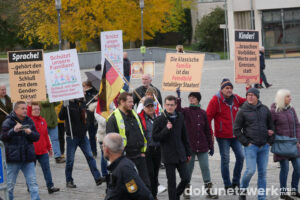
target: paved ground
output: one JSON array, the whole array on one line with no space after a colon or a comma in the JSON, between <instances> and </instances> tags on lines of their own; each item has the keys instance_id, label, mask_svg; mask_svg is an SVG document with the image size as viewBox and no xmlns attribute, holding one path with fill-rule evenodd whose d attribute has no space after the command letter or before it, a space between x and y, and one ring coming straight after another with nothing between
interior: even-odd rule
<instances>
[{"instance_id":1,"label":"paved ground","mask_svg":"<svg viewBox=\"0 0 300 200\"><path fill-rule=\"evenodd\" d=\"M40 195L42 199L66 199L79 200L90 199L88 200L104 199L105 191L105 184L97 187L94 182L85 159L79 148L76 154L74 170L73 172L74 180L78 187L75 189L67 189L65 186L64 164L55 164L54 159L50 159L53 178L55 185L61 188L61 192L52 195L48 195L40 166L38 165L36 171L37 171L38 183L40 187ZM265 72L270 83L272 83L273 87L261 90L261 99L263 103L269 106L273 101L275 94L278 89L285 88L291 90L293 99L293 105L296 109L299 116L300 114L300 78L300 69L299 65L300 59L275 59L266 61L267 68ZM201 105L205 110L211 97L217 92L222 78L228 78L233 79L233 62L229 61L207 61L204 65L201 89L202 98ZM215 155L210 158L211 177L215 187L222 188L223 184L220 171L220 157L218 151L218 145L215 145ZM272 159L272 155L270 154L268 169L267 180L268 187L279 188L279 169ZM29 195L26 190L25 181L22 174L20 172L15 189L15 198L18 200L25 200L30 199ZM196 164L192 180L192 184L193 188L201 188L203 184L201 173L198 164ZM156 72L153 84L161 89L161 84L163 73L164 65L160 63L156 65ZM234 91L241 96L245 96L245 89L244 85L234 85ZM165 171L161 170L159 176L159 182L163 185L167 185ZM0 77L0 82L8 85L8 75L2 74ZM239 198L236 196L222 196L218 199L230 200ZM252 179L250 187L256 187L257 177L257 173ZM182 96L184 98L183 105L187 107L187 93L183 93ZM167 192L158 196L159 199L168 199ZM135 88L140 84L140 80L133 80L132 84ZM232 171L235 160L232 154L230 166ZM193 196L193 199L206 199L202 196ZM162 92L163 98L172 92ZM278 196L268 196L268 199L278 199ZM257 199L253 195L247 199ZM97 162L99 168L100 159L98 156ZM291 180L289 174L288 186ZM83 81L85 76L82 70Z\"/></svg>"}]
</instances>

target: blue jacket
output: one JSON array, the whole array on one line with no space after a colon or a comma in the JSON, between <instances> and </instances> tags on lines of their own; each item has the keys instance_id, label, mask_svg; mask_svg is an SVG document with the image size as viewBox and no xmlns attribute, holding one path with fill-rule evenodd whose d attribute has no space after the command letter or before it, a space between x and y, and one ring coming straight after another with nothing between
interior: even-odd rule
<instances>
[{"instance_id":1,"label":"blue jacket","mask_svg":"<svg viewBox=\"0 0 300 200\"><path fill-rule=\"evenodd\" d=\"M18 119L14 111L8 116L7 116L2 125L2 131L1 129L0 139L4 142L5 146L6 156L6 161L9 162L32 162L36 160L36 157L33 142L34 142L38 141L40 136L38 132L36 130L34 123L28 116L22 121ZM23 125L29 125L30 129L31 129L32 133L28 135L24 131L14 132L14 126L16 125L16 121L20 122Z\"/></svg>"}]
</instances>

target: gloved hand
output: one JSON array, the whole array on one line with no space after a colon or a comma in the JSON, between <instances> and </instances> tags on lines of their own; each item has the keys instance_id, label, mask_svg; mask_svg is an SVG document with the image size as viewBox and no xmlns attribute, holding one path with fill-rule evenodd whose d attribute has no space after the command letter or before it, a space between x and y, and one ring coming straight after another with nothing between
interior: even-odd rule
<instances>
[{"instance_id":1,"label":"gloved hand","mask_svg":"<svg viewBox=\"0 0 300 200\"><path fill-rule=\"evenodd\" d=\"M181 94L180 87L179 87L176 89L177 97L180 98L180 92Z\"/></svg>"},{"instance_id":2,"label":"gloved hand","mask_svg":"<svg viewBox=\"0 0 300 200\"><path fill-rule=\"evenodd\" d=\"M214 154L214 149L212 149L207 153L211 156L215 155Z\"/></svg>"}]
</instances>

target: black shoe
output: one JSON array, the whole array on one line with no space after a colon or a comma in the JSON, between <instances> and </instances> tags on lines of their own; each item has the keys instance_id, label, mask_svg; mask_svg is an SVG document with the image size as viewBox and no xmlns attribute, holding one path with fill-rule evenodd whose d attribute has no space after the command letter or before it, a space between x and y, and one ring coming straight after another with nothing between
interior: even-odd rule
<instances>
[{"instance_id":1,"label":"black shoe","mask_svg":"<svg viewBox=\"0 0 300 200\"><path fill-rule=\"evenodd\" d=\"M65 158L61 157L58 157L54 159L57 161L55 162L59 164L64 163L66 162Z\"/></svg>"},{"instance_id":2,"label":"black shoe","mask_svg":"<svg viewBox=\"0 0 300 200\"><path fill-rule=\"evenodd\" d=\"M67 182L66 187L71 188L76 188L77 187L73 182L72 180L71 182Z\"/></svg>"},{"instance_id":3,"label":"black shoe","mask_svg":"<svg viewBox=\"0 0 300 200\"><path fill-rule=\"evenodd\" d=\"M291 191L291 196L300 198L300 193L297 191L293 191L292 193Z\"/></svg>"},{"instance_id":4,"label":"black shoe","mask_svg":"<svg viewBox=\"0 0 300 200\"><path fill-rule=\"evenodd\" d=\"M48 188L48 193L51 194L55 192L57 192L61 190L59 188L51 187L52 188Z\"/></svg>"},{"instance_id":5,"label":"black shoe","mask_svg":"<svg viewBox=\"0 0 300 200\"><path fill-rule=\"evenodd\" d=\"M106 182L106 178L105 177L101 177L95 181L97 186L101 185L103 182Z\"/></svg>"},{"instance_id":6,"label":"black shoe","mask_svg":"<svg viewBox=\"0 0 300 200\"><path fill-rule=\"evenodd\" d=\"M246 195L242 194L244 195L239 195L239 200L246 200Z\"/></svg>"},{"instance_id":7,"label":"black shoe","mask_svg":"<svg viewBox=\"0 0 300 200\"><path fill-rule=\"evenodd\" d=\"M268 88L272 86L272 84L269 84L265 87Z\"/></svg>"},{"instance_id":8,"label":"black shoe","mask_svg":"<svg viewBox=\"0 0 300 200\"><path fill-rule=\"evenodd\" d=\"M280 194L280 199L289 200L294 200L294 199L286 194L282 194L281 196Z\"/></svg>"},{"instance_id":9,"label":"black shoe","mask_svg":"<svg viewBox=\"0 0 300 200\"><path fill-rule=\"evenodd\" d=\"M231 186L225 186L225 191L227 195L235 195L235 192L233 187Z\"/></svg>"}]
</instances>

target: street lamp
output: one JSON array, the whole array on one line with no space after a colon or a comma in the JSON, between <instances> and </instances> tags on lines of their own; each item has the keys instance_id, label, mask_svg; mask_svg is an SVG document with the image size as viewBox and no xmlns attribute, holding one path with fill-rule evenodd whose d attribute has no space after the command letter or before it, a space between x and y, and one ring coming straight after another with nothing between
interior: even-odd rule
<instances>
[{"instance_id":1,"label":"street lamp","mask_svg":"<svg viewBox=\"0 0 300 200\"><path fill-rule=\"evenodd\" d=\"M60 15L60 11L62 8L61 0L55 0L55 6L57 11L58 19L58 28L59 44L59 50L61 50L61 30Z\"/></svg>"},{"instance_id":2,"label":"street lamp","mask_svg":"<svg viewBox=\"0 0 300 200\"><path fill-rule=\"evenodd\" d=\"M143 14L144 4L144 0L139 0L139 3L141 11L141 34L142 44L140 50L142 54L142 63L144 66L144 55L146 51L146 49L144 45L144 35L143 20Z\"/></svg>"}]
</instances>

